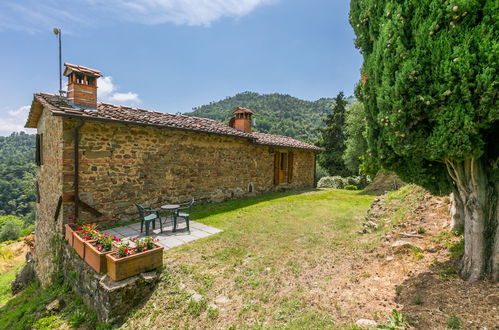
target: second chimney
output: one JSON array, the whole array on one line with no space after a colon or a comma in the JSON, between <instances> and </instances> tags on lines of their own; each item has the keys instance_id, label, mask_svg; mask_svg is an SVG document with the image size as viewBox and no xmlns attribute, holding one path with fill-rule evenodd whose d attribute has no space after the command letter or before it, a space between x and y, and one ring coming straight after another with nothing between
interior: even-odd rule
<instances>
[{"instance_id":1,"label":"second chimney","mask_svg":"<svg viewBox=\"0 0 499 330\"><path fill-rule=\"evenodd\" d=\"M253 112L250 110L246 108L241 107L237 107L236 109L231 112L236 116L230 120L229 125L230 126L247 132L251 132L252 130L252 118Z\"/></svg>"},{"instance_id":2,"label":"second chimney","mask_svg":"<svg viewBox=\"0 0 499 330\"><path fill-rule=\"evenodd\" d=\"M96 108L97 104L97 80L101 75L100 71L81 66L68 63L64 63L65 68L64 72L64 76L68 77L67 90L68 88L67 96L72 104L89 108Z\"/></svg>"}]
</instances>

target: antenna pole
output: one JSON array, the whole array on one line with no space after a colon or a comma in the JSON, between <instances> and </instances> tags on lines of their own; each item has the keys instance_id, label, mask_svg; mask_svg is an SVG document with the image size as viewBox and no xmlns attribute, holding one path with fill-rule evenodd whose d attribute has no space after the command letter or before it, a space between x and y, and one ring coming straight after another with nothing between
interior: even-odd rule
<instances>
[{"instance_id":1,"label":"antenna pole","mask_svg":"<svg viewBox=\"0 0 499 330\"><path fill-rule=\"evenodd\" d=\"M59 54L59 93L62 97L64 93L64 92L62 89L62 44L61 40L62 36L62 32L60 28L55 28L54 27L53 32L57 37L58 35L58 42L59 50L58 48Z\"/></svg>"},{"instance_id":2,"label":"antenna pole","mask_svg":"<svg viewBox=\"0 0 499 330\"><path fill-rule=\"evenodd\" d=\"M59 41L59 92L62 97L63 92L62 89L62 44L61 40L62 34L61 29L59 29L58 37Z\"/></svg>"}]
</instances>

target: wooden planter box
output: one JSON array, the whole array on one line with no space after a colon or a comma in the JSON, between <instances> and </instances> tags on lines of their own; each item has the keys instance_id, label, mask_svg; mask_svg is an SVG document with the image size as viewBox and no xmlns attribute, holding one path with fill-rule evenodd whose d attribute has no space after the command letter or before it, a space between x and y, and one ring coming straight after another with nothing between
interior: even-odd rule
<instances>
[{"instance_id":1,"label":"wooden planter box","mask_svg":"<svg viewBox=\"0 0 499 330\"><path fill-rule=\"evenodd\" d=\"M153 244L157 247L146 251L121 258L117 258L117 252L106 254L107 264L107 273L113 280L118 281L128 278L141 273L155 269L163 265L163 247L157 244Z\"/></svg>"},{"instance_id":2,"label":"wooden planter box","mask_svg":"<svg viewBox=\"0 0 499 330\"><path fill-rule=\"evenodd\" d=\"M76 229L76 225L72 224L65 224L65 238L70 246L73 246L73 233Z\"/></svg>"},{"instance_id":3,"label":"wooden planter box","mask_svg":"<svg viewBox=\"0 0 499 330\"><path fill-rule=\"evenodd\" d=\"M92 240L88 241L82 238L78 235L78 232L74 231L73 234L73 247L81 258L85 260L86 246L85 242L92 242L96 240Z\"/></svg>"},{"instance_id":4,"label":"wooden planter box","mask_svg":"<svg viewBox=\"0 0 499 330\"><path fill-rule=\"evenodd\" d=\"M85 252L84 259L96 272L100 273L104 273L107 271L107 267L106 254L114 252L113 250L104 252L99 252L94 244L95 241L85 241Z\"/></svg>"}]
</instances>

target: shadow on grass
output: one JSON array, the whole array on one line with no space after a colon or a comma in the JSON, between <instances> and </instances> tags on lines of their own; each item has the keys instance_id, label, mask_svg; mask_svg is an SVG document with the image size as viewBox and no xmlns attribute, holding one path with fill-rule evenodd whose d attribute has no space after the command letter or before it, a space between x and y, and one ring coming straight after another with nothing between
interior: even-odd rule
<instances>
[{"instance_id":1,"label":"shadow on grass","mask_svg":"<svg viewBox=\"0 0 499 330\"><path fill-rule=\"evenodd\" d=\"M255 196L230 200L218 203L196 205L191 208L191 220L200 220L207 217L232 211L242 208L269 201L287 197L289 196L313 192L319 192L322 190L313 188L309 189L292 190L284 192L270 192Z\"/></svg>"},{"instance_id":2,"label":"shadow on grass","mask_svg":"<svg viewBox=\"0 0 499 330\"><path fill-rule=\"evenodd\" d=\"M193 206L190 210L190 220L199 220L211 216L232 211L260 203L287 197L292 195L296 195L306 193L320 192L324 190L314 188L310 188L308 189L298 189L281 192L269 192L249 197L245 197L238 199L234 199L216 203L206 203ZM101 225L100 230L106 230L129 225L136 223L141 223L137 213L137 218L129 221ZM164 215L168 215L166 211ZM162 203L167 205L167 202Z\"/></svg>"}]
</instances>

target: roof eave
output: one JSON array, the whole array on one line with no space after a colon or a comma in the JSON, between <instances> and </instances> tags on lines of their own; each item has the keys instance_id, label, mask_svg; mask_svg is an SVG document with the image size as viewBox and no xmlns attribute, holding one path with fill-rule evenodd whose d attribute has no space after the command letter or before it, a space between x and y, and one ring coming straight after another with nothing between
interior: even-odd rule
<instances>
[{"instance_id":1,"label":"roof eave","mask_svg":"<svg viewBox=\"0 0 499 330\"><path fill-rule=\"evenodd\" d=\"M108 122L120 124L140 126L146 126L150 127L163 128L175 130L195 132L210 134L215 134L213 135L232 137L236 138L251 139L251 136L245 136L226 134L197 129L185 128L164 125L151 123L140 123L132 121L120 120L113 119L107 118L101 118L95 117L76 114L71 114L59 111L52 111L52 116L57 116L90 120L104 122Z\"/></svg>"}]
</instances>

